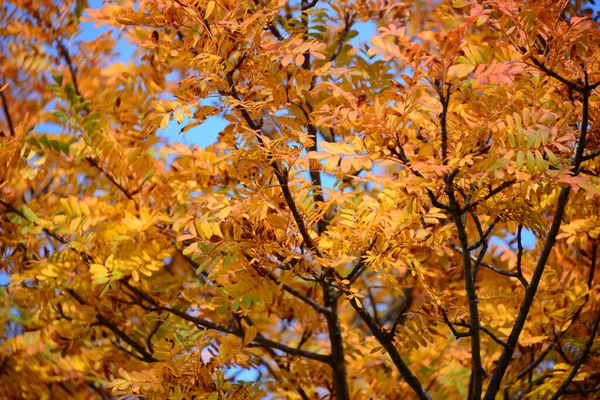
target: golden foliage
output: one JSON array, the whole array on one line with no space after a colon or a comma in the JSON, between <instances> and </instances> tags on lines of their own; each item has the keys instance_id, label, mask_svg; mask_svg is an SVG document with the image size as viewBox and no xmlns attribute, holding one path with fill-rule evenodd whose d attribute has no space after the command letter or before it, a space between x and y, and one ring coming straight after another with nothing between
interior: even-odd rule
<instances>
[{"instance_id":1,"label":"golden foliage","mask_svg":"<svg viewBox=\"0 0 600 400\"><path fill-rule=\"evenodd\" d=\"M10 0L0 10L0 265L6 284L1 290L0 392L7 398L84 398L128 395L162 399L281 399L514 398L555 398L569 394L582 397L600 391L597 329L600 323L599 295L596 270L600 229L600 45L600 29L583 1L490 1L468 0L416 1L124 0L91 6L84 0ZM216 142L202 147L166 140L161 133L174 127L193 140L205 134L214 116L226 122ZM358 33L372 25L378 29L371 37Z\"/></svg>"}]
</instances>

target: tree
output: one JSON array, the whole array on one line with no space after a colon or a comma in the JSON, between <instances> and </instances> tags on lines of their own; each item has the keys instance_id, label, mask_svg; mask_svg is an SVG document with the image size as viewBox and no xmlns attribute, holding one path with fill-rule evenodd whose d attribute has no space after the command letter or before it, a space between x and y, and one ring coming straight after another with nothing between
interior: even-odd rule
<instances>
[{"instance_id":1,"label":"tree","mask_svg":"<svg viewBox=\"0 0 600 400\"><path fill-rule=\"evenodd\" d=\"M3 3L0 15L0 115L0 261L8 281L0 294L3 304L0 387L7 398L105 398L121 394L156 398L185 399L334 398L338 399L455 398L557 398L568 395L582 398L600 391L600 349L596 336L600 322L600 296L596 274L600 228L600 45L600 31L588 5L578 1L457 0L397 2L382 0L334 1L199 0L121 1L87 9L87 1L14 0ZM216 115L228 121L215 143L204 148L171 143L157 133L176 123L188 137L203 135L206 120ZM356 35L366 22L377 25L377 32L365 45ZM95 38L80 34L85 20L103 28ZM124 39L135 49L131 61L118 57Z\"/></svg>"}]
</instances>

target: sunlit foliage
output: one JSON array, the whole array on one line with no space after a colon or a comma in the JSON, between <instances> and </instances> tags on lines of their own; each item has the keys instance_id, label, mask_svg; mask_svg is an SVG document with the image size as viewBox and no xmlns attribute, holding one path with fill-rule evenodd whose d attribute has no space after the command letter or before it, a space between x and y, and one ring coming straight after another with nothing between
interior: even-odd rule
<instances>
[{"instance_id":1,"label":"sunlit foliage","mask_svg":"<svg viewBox=\"0 0 600 400\"><path fill-rule=\"evenodd\" d=\"M596 269L600 229L600 31L590 6L579 1L419 0L401 2L382 0L181 0L109 1L91 6L84 0L7 0L0 10L0 268L5 274L1 300L0 393L7 398L82 399L132 395L152 399L372 399L547 398L592 396L600 390L600 349L595 338L600 320L600 299ZM216 142L203 148L178 144L161 136L164 129L178 129L191 142L205 135L210 117L227 121ZM358 35L373 27L373 36Z\"/></svg>"}]
</instances>

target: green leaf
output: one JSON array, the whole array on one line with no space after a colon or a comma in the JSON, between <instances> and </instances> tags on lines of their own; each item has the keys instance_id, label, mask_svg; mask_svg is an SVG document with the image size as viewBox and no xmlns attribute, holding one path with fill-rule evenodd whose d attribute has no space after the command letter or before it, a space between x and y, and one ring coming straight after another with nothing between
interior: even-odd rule
<instances>
[{"instance_id":1,"label":"green leaf","mask_svg":"<svg viewBox=\"0 0 600 400\"><path fill-rule=\"evenodd\" d=\"M75 92L74 86L70 83L68 83L65 85L64 92L67 96L70 100Z\"/></svg>"},{"instance_id":2,"label":"green leaf","mask_svg":"<svg viewBox=\"0 0 600 400\"><path fill-rule=\"evenodd\" d=\"M51 140L49 141L51 149L57 152L60 152L60 145L58 140Z\"/></svg>"},{"instance_id":3,"label":"green leaf","mask_svg":"<svg viewBox=\"0 0 600 400\"><path fill-rule=\"evenodd\" d=\"M534 173L536 167L535 162L535 160L533 155L531 152L527 152L526 159L527 157L527 168L530 173Z\"/></svg>"},{"instance_id":4,"label":"green leaf","mask_svg":"<svg viewBox=\"0 0 600 400\"><path fill-rule=\"evenodd\" d=\"M517 155L516 162L517 168L522 168L524 161L525 156L523 151L520 150Z\"/></svg>"},{"instance_id":5,"label":"green leaf","mask_svg":"<svg viewBox=\"0 0 600 400\"><path fill-rule=\"evenodd\" d=\"M63 141L60 141L59 143L60 151L67 155L69 154L70 148L69 144Z\"/></svg>"},{"instance_id":6,"label":"green leaf","mask_svg":"<svg viewBox=\"0 0 600 400\"><path fill-rule=\"evenodd\" d=\"M54 81L55 81L58 86L62 86L63 82L63 75L59 74L53 74L52 77Z\"/></svg>"},{"instance_id":7,"label":"green leaf","mask_svg":"<svg viewBox=\"0 0 600 400\"><path fill-rule=\"evenodd\" d=\"M42 135L39 139L39 141L43 146L47 148L51 146L50 145L48 137L46 135Z\"/></svg>"},{"instance_id":8,"label":"green leaf","mask_svg":"<svg viewBox=\"0 0 600 400\"><path fill-rule=\"evenodd\" d=\"M20 209L20 210L23 215L28 221L33 222L35 223L39 221L39 219L35 213L25 205L22 205Z\"/></svg>"},{"instance_id":9,"label":"green leaf","mask_svg":"<svg viewBox=\"0 0 600 400\"><path fill-rule=\"evenodd\" d=\"M10 221L15 224L20 224L24 222L22 218L19 215L15 214L9 214L8 217L9 221Z\"/></svg>"},{"instance_id":10,"label":"green leaf","mask_svg":"<svg viewBox=\"0 0 600 400\"><path fill-rule=\"evenodd\" d=\"M58 110L54 110L50 113L60 119L62 120L60 121L64 121L68 120L68 117L66 113L62 111Z\"/></svg>"},{"instance_id":11,"label":"green leaf","mask_svg":"<svg viewBox=\"0 0 600 400\"><path fill-rule=\"evenodd\" d=\"M511 132L507 132L507 138L509 143L512 147L516 147L516 140L515 135Z\"/></svg>"}]
</instances>

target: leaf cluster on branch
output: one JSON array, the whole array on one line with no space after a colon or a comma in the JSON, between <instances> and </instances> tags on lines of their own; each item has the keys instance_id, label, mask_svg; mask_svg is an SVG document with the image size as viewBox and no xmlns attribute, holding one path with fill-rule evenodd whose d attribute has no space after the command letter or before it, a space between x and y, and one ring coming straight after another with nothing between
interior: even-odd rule
<instances>
[{"instance_id":1,"label":"leaf cluster on branch","mask_svg":"<svg viewBox=\"0 0 600 400\"><path fill-rule=\"evenodd\" d=\"M7 0L0 8L0 263L3 286L0 290L0 392L24 399L130 396L156 399L398 399L586 398L600 391L600 295L596 270L600 230L600 30L592 7L583 1L451 0L434 1L334 0L128 0L89 4L86 0ZM165 139L164 131L174 130L199 143L218 119L225 122L215 141L202 147Z\"/></svg>"}]
</instances>

